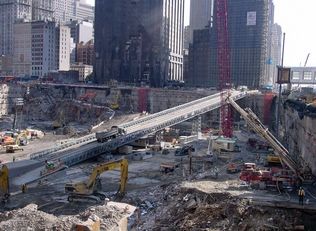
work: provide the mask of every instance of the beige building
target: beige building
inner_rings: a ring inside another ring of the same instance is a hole
[[[14,69],[14,75],[19,76],[30,75],[42,77],[45,76],[52,71],[68,71],[70,68],[70,28],[63,26],[58,26],[56,22],[48,21],[35,21],[33,22],[22,22],[14,24],[14,55],[13,59]]]
[[[94,6],[92,6],[85,0],[75,0],[74,11],[75,11],[74,14],[76,15],[76,19],[79,20],[89,20],[94,21]]]
[[[93,71],[93,66],[89,65],[81,64],[72,64],[71,66],[71,70],[78,71],[79,73],[79,81],[83,82],[87,80],[86,79]]]
[[[25,23],[21,22],[23,23],[18,23],[14,24],[14,27],[13,32],[15,36],[14,37],[13,49],[14,53],[13,58],[13,74],[16,76],[31,75],[32,67],[32,28],[31,23]]]
[[[58,70],[67,71],[70,69],[70,41],[71,43],[70,34],[70,28],[65,26],[60,26],[55,30],[57,30],[57,34],[56,32],[57,38],[58,47],[57,45],[58,60]]]

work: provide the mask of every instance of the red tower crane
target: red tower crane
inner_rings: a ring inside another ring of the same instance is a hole
[[[216,15],[217,37],[217,59],[219,78],[219,87],[221,91],[227,90],[228,92],[231,87],[230,64],[230,54],[228,37],[227,0],[216,0]],[[232,137],[232,115],[231,106],[226,103],[226,98],[228,96],[224,93],[222,93],[221,98],[220,119],[221,125],[221,129],[225,137]]]

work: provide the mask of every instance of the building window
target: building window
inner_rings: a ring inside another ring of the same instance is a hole
[[[312,72],[308,71],[310,72],[304,72],[303,75],[303,79],[306,80],[312,80]]]
[[[299,80],[300,78],[300,72],[294,71],[293,71],[292,75],[292,79],[295,80]]]

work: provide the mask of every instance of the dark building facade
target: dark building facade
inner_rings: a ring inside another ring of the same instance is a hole
[[[183,40],[184,0],[118,0],[114,1],[110,0],[96,0],[95,23],[95,82],[102,84],[106,83],[113,79],[120,82],[137,83],[141,82],[149,84],[153,86],[161,86],[169,80],[183,81]]]
[[[86,43],[80,42],[81,43],[77,44],[76,51],[76,59],[78,63],[80,63],[93,66],[94,64],[95,55],[94,52],[94,45],[93,40],[91,40]]]
[[[273,22],[273,5],[272,0],[228,0],[228,28],[230,52],[231,74],[232,83],[236,86],[244,85],[254,89],[265,84],[268,78],[267,74],[269,55],[269,51],[271,44],[269,39],[270,31],[272,27],[271,22]],[[193,38],[193,44],[190,45],[189,58],[189,77],[186,81],[189,86],[193,86],[218,87],[219,82],[218,80],[217,43],[216,16],[213,27],[195,31]]]
[[[194,30],[193,35],[193,43],[189,47],[189,72],[188,79],[185,79],[186,85],[194,87],[217,87],[218,85],[217,71],[216,48],[216,36],[212,28],[207,28],[200,30]]]

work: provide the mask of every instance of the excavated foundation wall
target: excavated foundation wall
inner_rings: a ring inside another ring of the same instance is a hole
[[[122,111],[128,113],[133,113],[146,111],[150,113],[154,113],[188,102],[216,93],[215,91],[193,90],[192,91],[146,88],[124,88],[90,87],[63,85],[38,85],[40,84],[28,85],[11,84],[9,85],[4,84],[0,86],[0,115],[12,113],[14,108],[14,98],[24,97],[25,106],[23,109],[27,117],[37,117],[34,119],[56,119],[54,115],[61,115],[64,107],[66,112],[70,114],[75,113],[71,117],[77,120],[84,116],[93,117],[93,114],[100,113],[102,109],[117,107]],[[258,116],[262,121],[267,120],[270,127],[274,117],[274,105],[268,105],[268,111],[271,112],[271,119],[266,119],[264,115],[267,110],[267,106],[263,95],[258,95],[237,101],[243,107],[250,107]],[[214,111],[208,118],[214,121],[218,120],[218,112]],[[81,106],[81,110],[74,110],[73,105]],[[91,115],[86,115],[85,107],[86,108]],[[91,106],[102,107],[97,110]],[[235,113],[235,118],[239,119],[239,115]]]
[[[285,143],[287,143],[290,154],[292,154],[293,158],[305,165],[310,167],[314,175],[316,175],[316,116],[309,115],[305,113],[300,112],[294,105],[284,104],[283,111],[281,119],[284,139]]]

